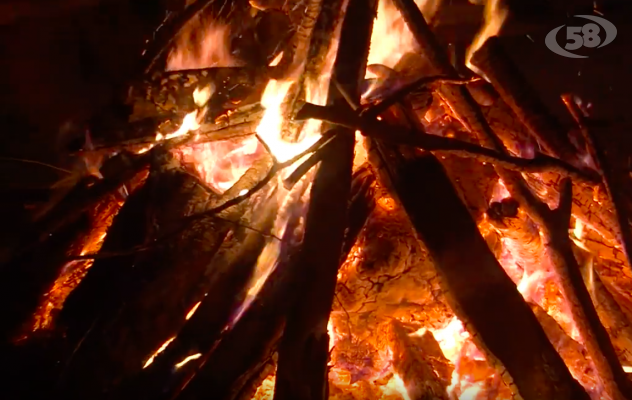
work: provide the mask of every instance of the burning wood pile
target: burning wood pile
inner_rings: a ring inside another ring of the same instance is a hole
[[[124,93],[128,114],[112,109],[93,121],[85,145],[78,153],[91,171],[38,213],[32,231],[5,271],[5,304],[13,304],[5,314],[2,331],[14,354],[46,387],[14,390],[65,399],[479,399],[632,399],[632,391],[623,366],[632,365],[632,275],[629,261],[631,241],[627,177],[608,162],[586,109],[571,95],[561,97],[577,124],[570,134],[557,123],[509,60],[495,36],[506,13],[495,0],[486,4],[485,24],[467,54],[468,75],[460,74],[432,29],[436,3],[410,0],[255,1],[231,4],[199,0],[167,19],[144,54],[145,70]]]

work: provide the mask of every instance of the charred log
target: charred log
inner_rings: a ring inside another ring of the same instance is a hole
[[[176,333],[185,320],[186,314],[200,295],[200,281],[208,264],[231,227],[228,223],[210,216],[191,225],[169,243],[144,253],[124,267],[115,281],[120,287],[123,278],[123,290],[109,297],[103,311],[103,301],[90,304],[95,314],[90,313],[94,319],[87,332],[71,356],[64,376],[62,393],[68,398],[98,397],[121,378],[139,369],[155,349]],[[153,192],[152,200],[157,206],[144,222],[155,228],[149,237],[156,238],[157,232],[169,231],[173,226],[177,226],[182,215],[204,207],[209,191],[199,186],[196,179],[167,165],[166,179],[176,191],[170,196],[164,196],[164,190]],[[98,369],[87,375],[88,367],[97,365]],[[155,185],[152,190],[161,189]]]
[[[276,213],[276,208],[264,202],[258,208],[256,207],[244,215],[245,225],[240,222],[235,226],[229,222],[239,219],[248,203],[243,203],[228,209],[219,215],[220,220],[216,221],[215,216],[210,215],[199,222],[206,224],[212,221],[212,229],[202,229],[199,239],[208,245],[213,243],[220,244],[213,237],[218,234],[226,235],[228,227],[232,227],[232,233],[224,242],[212,261],[207,257],[200,266],[200,270],[193,291],[189,288],[190,295],[189,308],[195,307],[188,316],[186,310],[179,315],[180,324],[175,324],[169,335],[164,335],[162,342],[154,343],[154,347],[146,352],[143,370],[136,368],[137,377],[129,380],[120,390],[122,394],[117,395],[132,398],[160,398],[175,395],[191,378],[195,373],[197,365],[204,362],[203,358],[195,358],[184,368],[176,367],[177,373],[173,373],[174,367],[190,356],[197,354],[204,355],[208,353],[234,315],[238,304],[244,300],[246,287],[266,240],[262,232],[269,231],[272,220]],[[230,198],[257,182],[269,166],[270,159],[265,159],[248,171],[224,196]],[[152,357],[151,352],[160,348],[162,343],[171,338],[168,345]],[[200,255],[191,255],[197,265]]]
[[[378,166],[379,176],[393,188],[419,235],[433,258],[454,311],[466,324],[482,349],[486,349],[491,362],[504,370],[503,379],[526,399],[589,398],[579,384],[573,379],[515,286],[497,262],[459,198],[441,166],[432,156],[426,155],[413,161],[403,162],[400,157],[390,151],[381,155],[386,164]],[[425,190],[418,185],[410,186],[405,183],[412,182],[432,182],[432,189]],[[471,267],[472,260],[477,260],[475,269]],[[437,212],[438,208],[445,211],[440,216]]]

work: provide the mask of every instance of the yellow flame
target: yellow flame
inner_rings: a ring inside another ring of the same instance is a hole
[[[165,350],[168,346],[175,338],[175,336],[174,336],[163,343],[159,349],[147,360],[143,367],[143,369],[144,369],[151,365],[156,357]]]
[[[194,102],[198,107],[202,107],[207,104],[207,103],[215,91],[215,84],[210,84],[200,89],[199,87],[194,90],[193,95]]]
[[[486,78],[482,71],[471,64],[471,57],[484,45],[488,38],[498,35],[508,15],[508,10],[505,5],[501,0],[488,0],[485,5],[484,16],[484,22],[483,26],[476,35],[472,43],[467,50],[466,55],[466,66],[476,73],[485,78]]]
[[[368,64],[380,64],[392,68],[396,65],[405,54],[415,50],[416,41],[408,28],[404,19],[392,1],[393,0],[380,0],[378,4],[378,10],[372,33],[370,50],[368,60]],[[434,0],[415,0],[415,2],[422,12],[426,20],[431,19],[438,9],[438,1]]]
[[[194,314],[200,305],[201,303],[201,301],[200,301],[196,303],[187,314],[185,318],[185,320],[189,320]]]
[[[271,67],[277,66],[282,59],[283,57],[283,51],[281,51],[269,64],[270,68]]]
[[[180,362],[174,365],[176,366],[173,366],[177,369],[181,368],[183,366],[189,362],[193,360],[198,359],[202,356],[202,353],[196,353],[198,354],[191,355],[187,357]]]
[[[181,125],[178,130],[172,133],[165,135],[157,133],[156,137],[156,141],[168,140],[173,138],[182,136],[193,130],[199,129],[200,125],[197,120],[198,116],[198,111],[196,110],[187,114],[184,118]]]

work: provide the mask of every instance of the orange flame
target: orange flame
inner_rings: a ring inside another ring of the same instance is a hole
[[[166,67],[167,71],[174,71],[188,69],[199,69],[217,67],[229,67],[240,66],[243,64],[234,57],[230,50],[230,26],[219,21],[214,20],[210,22],[204,21],[200,18],[194,18],[185,26],[182,32],[177,39],[174,49],[169,54]]]
[[[488,38],[498,35],[508,15],[508,10],[505,4],[500,0],[488,0],[485,5],[484,16],[484,24],[477,34],[474,40],[467,50],[465,65],[476,73],[485,78],[484,73],[473,65],[471,63],[472,56],[484,45]]]

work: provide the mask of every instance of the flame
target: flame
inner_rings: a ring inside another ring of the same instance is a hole
[[[388,396],[398,396],[405,400],[411,400],[407,390],[404,382],[402,378],[396,373],[394,373],[387,383],[383,386],[380,389],[385,397]]]
[[[195,103],[199,108],[205,106],[216,90],[215,85],[212,83],[202,88],[197,87],[194,91],[192,95]]]
[[[471,60],[472,56],[484,45],[488,38],[498,35],[508,15],[508,10],[505,4],[500,0],[488,0],[485,5],[484,16],[484,23],[482,27],[477,33],[472,43],[467,49],[465,61],[466,66],[479,75],[486,78],[483,72],[479,69],[472,65]]]
[[[217,20],[209,21],[205,21],[201,18],[195,17],[186,24],[181,33],[176,40],[175,46],[168,55],[166,71],[174,71],[188,69],[199,69],[217,67],[229,67],[242,66],[242,63],[230,52],[230,37],[231,33],[230,26]]]
[[[416,44],[414,37],[408,28],[404,19],[399,11],[391,0],[380,0],[378,4],[377,18],[374,23],[368,60],[368,65],[375,64],[380,64],[390,68],[394,67],[406,53],[414,52]],[[422,12],[426,20],[431,20],[438,9],[439,2],[435,0],[414,0]]]
[[[165,350],[168,346],[175,338],[175,336],[169,339],[162,344],[150,357],[146,362],[143,367],[143,369],[144,369],[151,365],[156,357]]]
[[[258,388],[251,400],[269,400],[273,398],[275,385],[275,374],[271,374],[265,378]]]
[[[271,79],[267,84],[261,99],[261,104],[265,111],[263,116],[256,129],[257,137],[265,143],[277,162],[283,162],[288,160],[307,149],[321,137],[320,131],[321,121],[309,120],[304,124],[296,142],[290,142],[284,137],[283,122],[288,116],[283,113],[283,106],[290,90],[298,81],[298,77],[291,74],[288,78],[281,80]],[[281,205],[273,229],[276,238],[283,237],[297,204],[307,205],[311,183],[307,185],[297,185],[289,190],[285,189],[281,183],[292,171],[290,167],[280,172],[277,177],[275,198],[269,200]],[[233,327],[254,300],[268,278],[276,268],[281,250],[281,243],[277,240],[271,240],[264,248],[257,261],[257,265],[248,285],[247,297],[237,310],[228,327]],[[304,80],[305,101],[323,106],[326,102],[335,58],[338,47],[338,41],[334,38],[330,46],[320,73],[315,79],[309,77]],[[314,169],[302,178],[302,182],[311,182],[314,173]],[[338,37],[342,25],[338,22],[334,37]],[[307,211],[303,206],[302,215]],[[302,161],[298,159],[296,166]]]
[[[178,150],[178,152],[184,164],[192,164],[199,175],[207,184],[218,192],[222,193],[229,188],[239,179],[261,154],[264,150],[258,141],[255,137],[248,137],[238,141],[224,141],[203,143],[185,147]]]
[[[188,132],[196,130],[200,128],[200,125],[198,121],[198,117],[201,117],[201,111],[196,110],[189,113],[184,117],[181,125],[178,130],[172,133],[165,135],[161,133],[157,133],[156,137],[156,141],[168,140],[174,138],[182,136],[188,133]]]
[[[512,197],[511,196],[509,192],[502,179],[498,179],[497,183],[494,185],[490,202],[499,202],[504,199]]]
[[[280,53],[276,55],[274,59],[269,63],[269,66],[272,67],[277,66],[282,59],[283,57],[284,52],[282,50]]]
[[[196,303],[187,314],[185,318],[185,320],[189,320],[194,314],[200,305],[201,303],[201,301],[200,301]]]
[[[174,365],[175,369],[178,369],[182,367],[189,362],[193,360],[200,359],[198,358],[202,357],[202,353],[198,353],[193,355],[188,356],[180,362]]]

